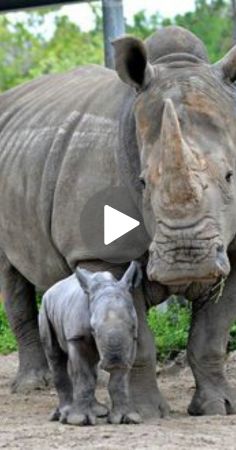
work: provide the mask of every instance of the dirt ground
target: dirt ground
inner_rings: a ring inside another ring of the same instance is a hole
[[[8,450],[17,449],[31,450],[72,449],[126,449],[157,449],[174,450],[205,449],[236,450],[236,416],[221,417],[217,416],[204,418],[200,417],[191,418],[185,412],[193,392],[193,379],[188,367],[174,368],[162,371],[158,378],[160,387],[171,405],[171,415],[169,419],[160,419],[153,423],[147,423],[139,425],[112,425],[101,423],[94,427],[75,427],[48,421],[48,415],[56,403],[56,396],[54,390],[40,391],[30,395],[9,394],[9,383],[17,367],[17,355],[0,356],[0,447]],[[232,353],[227,363],[227,371],[229,377],[236,387],[235,373],[236,365],[236,354]],[[99,396],[104,398],[104,390],[100,389]]]

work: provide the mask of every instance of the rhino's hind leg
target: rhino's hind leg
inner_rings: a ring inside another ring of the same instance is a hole
[[[192,400],[188,410],[189,414],[194,415],[236,414],[236,397],[235,393],[227,381],[224,366],[228,336],[230,325],[236,316],[236,304],[235,300],[236,290],[236,284],[235,273],[232,273],[226,283],[223,295],[217,302],[211,299],[204,304],[193,304],[193,314],[192,323],[188,347],[188,358],[196,383],[196,389]]]
[[[148,327],[146,319],[146,310],[144,296],[141,288],[134,293],[134,301],[138,317],[138,343],[136,360],[134,366],[131,371],[130,380],[130,392],[132,405],[132,409],[139,413],[143,420],[158,417],[163,417],[169,414],[169,407],[158,388],[156,378],[156,352],[153,337]]]
[[[31,390],[45,388],[48,384],[50,376],[46,359],[40,340],[38,327],[37,314],[37,308],[35,300],[35,288],[8,262],[6,258],[1,256],[1,288],[4,300],[6,312],[13,332],[17,340],[19,351],[19,366],[17,375],[12,384],[12,392],[27,392]]]

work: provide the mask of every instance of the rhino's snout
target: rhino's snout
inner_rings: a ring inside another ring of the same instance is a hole
[[[128,369],[131,367],[130,366],[127,361],[123,360],[125,359],[120,356],[122,355],[115,354],[113,355],[109,355],[107,358],[106,356],[101,360],[100,364],[100,368],[106,371],[111,371],[115,369]]]
[[[181,236],[181,239],[174,239],[170,236],[169,240],[162,243],[160,237],[158,242],[153,241],[149,250],[149,260],[147,268],[147,273],[150,280],[157,281],[163,284],[170,285],[181,285],[193,282],[206,282],[213,281],[220,277],[227,277],[230,271],[230,265],[226,250],[218,235],[211,238],[210,236],[201,238],[199,232],[197,239],[190,236]]]

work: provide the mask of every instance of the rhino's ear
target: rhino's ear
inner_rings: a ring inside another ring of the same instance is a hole
[[[75,271],[75,273],[80,285],[84,292],[88,294],[90,290],[92,273],[85,269],[84,269],[77,267]]]
[[[141,282],[142,278],[142,273],[141,266],[138,262],[134,261],[132,261],[125,273],[120,281],[123,285],[124,285],[130,290],[134,288],[138,287]]]
[[[236,46],[234,46],[222,59],[213,65],[214,68],[221,77],[225,80],[232,82],[232,83],[236,81]]]
[[[152,65],[148,61],[147,52],[144,43],[140,39],[129,36],[124,36],[113,41],[112,43],[114,47],[115,57],[115,64],[116,70],[118,74],[122,81],[134,87],[138,90],[143,88],[147,86],[153,76],[153,69]]]

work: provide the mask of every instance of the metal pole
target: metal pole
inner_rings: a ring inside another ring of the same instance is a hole
[[[235,45],[236,43],[236,0],[231,0],[232,13],[232,17],[233,33],[233,45]]]
[[[114,68],[114,62],[113,49],[111,43],[112,40],[124,34],[125,33],[125,29],[123,11],[123,5],[122,0],[102,0],[103,20],[104,39],[105,55],[105,65],[110,68]]]

